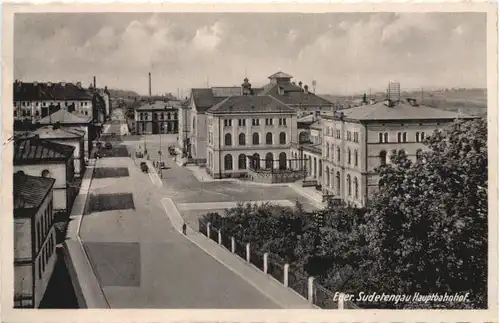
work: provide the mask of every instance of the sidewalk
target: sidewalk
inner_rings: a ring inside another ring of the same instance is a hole
[[[305,299],[294,291],[288,288],[245,261],[238,256],[225,249],[203,235],[188,227],[186,237],[189,240],[212,257],[235,273],[266,296],[282,307],[288,309],[309,309],[316,308]],[[161,202],[173,226],[182,234],[182,226],[184,222],[180,214],[171,199],[167,198],[163,198]]]

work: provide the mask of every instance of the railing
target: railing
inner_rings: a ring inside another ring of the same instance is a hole
[[[220,245],[269,275],[285,286],[291,289],[310,302],[320,308],[325,309],[360,309],[351,301],[346,301],[337,295],[338,300],[335,298],[336,294],[314,281],[314,277],[309,277],[300,269],[285,263],[279,256],[257,250],[252,250],[251,245],[237,240],[222,233],[220,229],[212,226],[210,222],[199,219],[199,232],[206,236],[211,240]]]

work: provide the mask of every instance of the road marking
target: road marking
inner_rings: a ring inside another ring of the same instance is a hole
[[[238,202],[209,202],[205,203],[186,203],[178,204],[178,208],[185,211],[190,210],[210,210],[219,209],[217,210],[232,208],[237,206]],[[292,207],[296,204],[288,200],[263,200],[259,201],[247,201],[243,203],[261,204],[268,203],[272,204],[277,205]]]

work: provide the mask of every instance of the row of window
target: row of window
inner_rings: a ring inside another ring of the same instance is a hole
[[[50,230],[54,221],[53,207],[52,202],[51,202],[37,222],[36,235],[36,246],[37,246],[36,250],[39,250],[41,247],[47,234]]]
[[[398,132],[397,137],[397,142],[400,143],[406,143],[408,139],[407,133],[405,132]],[[389,141],[389,135],[386,131],[385,133],[379,133],[379,143],[388,143]],[[425,132],[416,132],[415,137],[415,142],[423,142],[426,137]]]
[[[154,113],[153,115],[153,119],[158,119],[158,116],[161,120],[165,119],[165,115],[162,111],[161,113]],[[149,113],[145,113],[147,112],[143,113],[139,113],[139,120],[148,120],[149,118]],[[167,112],[167,120],[171,120],[171,116],[172,116],[170,112]],[[178,119],[178,113],[176,112],[173,113],[174,120],[177,119]]]
[[[44,272],[45,272],[45,268],[54,252],[55,243],[52,234],[47,242],[47,243],[41,251],[41,252],[38,263],[38,278],[41,279]]]
[[[335,147],[335,145],[331,144],[332,145],[327,145],[325,148],[326,154],[326,158],[331,160],[332,162],[334,159],[334,153],[336,150],[336,161],[339,162],[341,161],[341,153],[340,148],[339,146]],[[354,165],[356,168],[359,164],[359,153],[357,149],[352,150],[348,147],[346,154],[347,152],[347,164],[350,165]]]
[[[388,155],[387,151],[384,150],[379,153],[380,163],[382,165],[386,165],[388,160]],[[416,160],[418,161],[422,161],[423,154],[423,150],[421,149],[417,149],[416,154]],[[393,150],[392,154],[407,155],[406,151],[403,149],[398,150],[400,151]]]
[[[21,106],[26,107],[32,106],[32,104],[36,107],[47,107],[52,103],[44,102],[26,102],[26,101],[21,103]],[[84,102],[80,102],[82,106],[89,106],[90,104],[90,102],[86,101],[82,101]]]
[[[359,141],[359,134],[360,133],[356,132],[347,131],[346,134],[346,140],[348,141],[352,141],[358,143]]]
[[[274,119],[272,118],[265,118],[265,124],[266,126],[270,126],[274,125]],[[224,119],[223,124],[224,122],[224,127],[231,127],[233,123],[232,122],[233,119]],[[286,118],[278,118],[278,125],[281,126],[285,126],[287,125]],[[252,118],[252,126],[260,126],[260,119],[256,118]],[[241,126],[246,126],[246,119],[237,119],[238,121],[238,126],[243,127]]]
[[[350,173],[346,177],[347,196],[354,196],[355,199],[359,199],[359,182],[357,177],[355,176],[351,179]],[[328,167],[326,167],[326,186],[335,190],[340,196],[341,188],[341,178],[339,170],[336,172],[335,179],[335,184],[333,179],[330,178],[330,172]]]
[[[265,169],[274,169],[276,162],[278,163],[278,168],[281,170],[288,168],[286,166],[287,156],[285,152],[280,153],[279,156],[278,161],[274,160],[274,154],[269,152],[265,157]],[[233,157],[230,153],[224,156],[224,170],[233,170]],[[254,169],[261,169],[260,160],[260,154],[256,153],[252,155],[251,162],[251,167]],[[246,162],[247,156],[244,154],[240,154],[238,157],[238,169],[243,170],[247,168]]]
[[[224,137],[224,145],[227,146],[231,146],[233,145],[232,140],[232,136],[230,133],[226,133]],[[246,136],[244,133],[240,133],[238,137],[238,145],[242,146],[246,145]],[[252,138],[252,144],[255,145],[259,145],[260,143],[260,134],[258,133],[253,133]],[[272,145],[273,143],[273,134],[269,132],[266,135],[265,144],[268,145]],[[282,131],[279,135],[279,144],[283,145],[286,144],[286,133]]]

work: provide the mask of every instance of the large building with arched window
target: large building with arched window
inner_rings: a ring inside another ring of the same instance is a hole
[[[389,163],[391,155],[395,152],[407,154],[411,160],[416,161],[425,147],[422,142],[426,137],[432,134],[434,130],[439,129],[459,118],[470,119],[474,117],[417,104],[415,100],[409,99],[405,101],[390,101],[380,102],[343,110],[332,116],[323,116],[323,167],[322,186],[324,194],[328,194],[351,204],[361,206],[366,205],[375,192],[379,190],[379,178],[374,170],[382,164]]]
[[[296,111],[270,96],[240,95],[226,98],[206,111],[207,125],[207,158],[206,169],[214,178],[235,177],[246,176],[248,168],[257,169],[285,169],[290,168],[290,150],[292,141],[297,137],[297,130]]]

